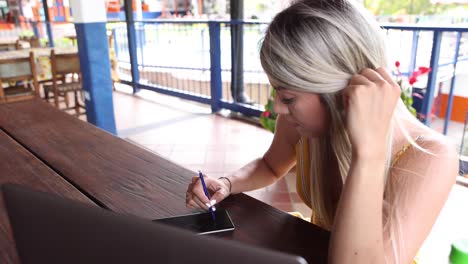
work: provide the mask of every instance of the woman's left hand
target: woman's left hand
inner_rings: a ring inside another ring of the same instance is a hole
[[[399,86],[384,68],[379,68],[375,70],[366,69],[353,76],[343,94],[346,111],[346,125],[354,153],[359,156],[384,157],[386,152],[386,145],[387,137],[396,105],[400,97],[401,90]]]

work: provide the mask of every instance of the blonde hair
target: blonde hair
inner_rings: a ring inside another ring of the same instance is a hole
[[[374,19],[359,8],[346,0],[303,0],[295,2],[289,7],[278,14],[270,24],[261,45],[260,58],[262,66],[272,83],[279,87],[300,91],[320,94],[322,103],[327,109],[330,122],[329,133],[322,138],[311,139],[310,146],[311,165],[310,170],[310,200],[314,215],[326,228],[331,229],[336,209],[333,205],[329,196],[329,185],[326,168],[322,164],[337,163],[342,182],[344,183],[350,168],[351,156],[351,146],[345,126],[342,101],[340,92],[346,87],[351,77],[366,68],[374,69],[388,66],[383,32]],[[385,180],[386,184],[391,165],[391,150],[393,138],[393,123],[386,142],[388,151],[386,159]],[[384,215],[395,214],[392,205],[384,201]],[[400,228],[394,228],[390,233],[390,240],[399,239]],[[393,196],[393,190],[386,189],[386,195]],[[389,223],[384,223],[384,228],[388,227]],[[394,248],[394,253],[398,254],[398,250]],[[388,222],[393,217],[387,217]]]

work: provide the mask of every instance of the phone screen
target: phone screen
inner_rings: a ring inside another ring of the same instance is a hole
[[[187,215],[165,218],[152,220],[156,222],[169,225],[189,230],[195,232],[199,234],[205,234],[221,232],[227,231],[234,230],[234,226],[228,213],[226,210],[219,208],[215,211],[215,222],[212,217],[211,212],[207,212]]]

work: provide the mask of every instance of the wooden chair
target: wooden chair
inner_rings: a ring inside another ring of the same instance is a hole
[[[37,37],[33,36],[29,37],[20,37],[16,42],[15,47],[18,51],[20,49],[35,48],[40,48],[41,46],[40,41]]]
[[[34,55],[31,51],[28,57],[24,58],[6,59],[0,60],[0,103],[19,101],[39,97],[39,89],[36,72]]]
[[[31,49],[32,48],[41,48],[41,44],[39,38],[38,38],[34,36],[33,36],[28,39]]]
[[[78,116],[86,112],[80,112],[80,109],[86,110],[84,104],[80,104],[79,97],[82,97],[82,91],[81,70],[79,61],[79,57],[77,53],[71,54],[55,54],[55,50],[52,49],[50,59],[51,59],[52,77],[52,84],[44,85],[44,91],[46,100],[48,101],[52,92],[55,106],[60,109],[59,104],[59,97],[64,97],[66,106],[64,110],[75,109],[75,115]],[[69,93],[73,93],[75,102],[74,106],[70,106],[67,99]]]

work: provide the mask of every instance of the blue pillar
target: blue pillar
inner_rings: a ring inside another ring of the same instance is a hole
[[[88,122],[113,134],[116,134],[116,127],[115,123],[112,90],[111,70],[109,55],[108,41],[106,31],[106,19],[105,0],[96,0],[92,1],[84,0],[72,0],[71,5],[73,9],[74,19],[77,36],[78,46],[86,108]]]
[[[209,23],[210,49],[210,60],[211,82],[211,106],[212,112],[216,112],[220,110],[221,106],[222,88],[221,65],[221,50],[220,23],[211,21]]]
[[[132,0],[125,0],[124,9],[125,7],[125,13],[127,28],[128,43],[130,59],[132,80],[133,93],[137,93],[139,90],[138,86],[139,80],[138,60],[137,57],[137,46],[135,26],[133,15],[132,4]]]
[[[428,126],[430,125],[431,117],[431,112],[433,104],[434,98],[435,88],[437,80],[438,64],[439,64],[440,50],[442,35],[442,31],[434,31],[432,50],[430,62],[431,72],[429,73],[425,96],[424,99],[422,109],[422,113],[425,117],[424,124]]]
[[[44,12],[45,18],[46,28],[49,41],[49,47],[54,47],[54,42],[52,30],[51,23],[49,17],[49,10],[47,0],[42,0]]]

